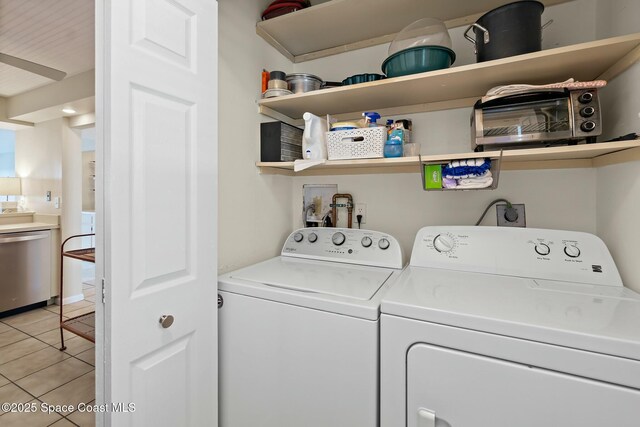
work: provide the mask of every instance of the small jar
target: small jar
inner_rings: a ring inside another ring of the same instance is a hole
[[[400,157],[404,156],[403,155],[403,146],[402,142],[398,143],[394,140],[387,140],[384,147],[384,158]]]

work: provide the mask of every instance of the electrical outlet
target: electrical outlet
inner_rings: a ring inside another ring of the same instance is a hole
[[[356,203],[355,206],[355,214],[354,214],[356,221],[356,225],[357,223],[357,215],[362,215],[361,225],[366,223],[366,204],[364,203]]]
[[[51,191],[47,191],[46,194],[46,201],[49,202],[51,201]]]
[[[500,204],[496,206],[497,224],[498,226],[517,227],[526,227],[525,204],[512,204],[513,211],[507,209],[507,204]]]
[[[55,197],[54,200],[54,207],[59,210],[61,202],[61,198],[59,197]]]

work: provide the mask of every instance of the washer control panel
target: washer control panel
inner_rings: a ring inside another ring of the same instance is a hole
[[[397,240],[391,235],[377,231],[356,229],[336,228],[305,228],[294,231],[287,239],[282,250],[281,256],[326,260],[364,265],[385,267],[402,269],[402,259],[402,250]]]
[[[612,286],[623,286],[613,259],[603,241],[594,235],[581,232],[523,228],[458,226],[436,226],[423,228],[418,232],[414,244],[410,265],[523,277]]]

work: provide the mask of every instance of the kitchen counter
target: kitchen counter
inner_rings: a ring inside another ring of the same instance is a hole
[[[39,214],[32,212],[19,212],[19,213],[0,214],[0,233],[12,233],[30,231],[43,230],[60,229],[60,222],[59,215]]]
[[[5,233],[12,233],[28,231],[42,230],[57,229],[61,227],[56,224],[47,223],[43,222],[26,222],[24,223],[10,224],[0,225],[0,234]]]

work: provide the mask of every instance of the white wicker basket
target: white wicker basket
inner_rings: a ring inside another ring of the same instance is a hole
[[[387,131],[385,127],[373,127],[369,128],[361,128],[349,130],[326,132],[328,160],[337,160],[373,158],[380,158],[384,157],[384,145],[387,138]]]

